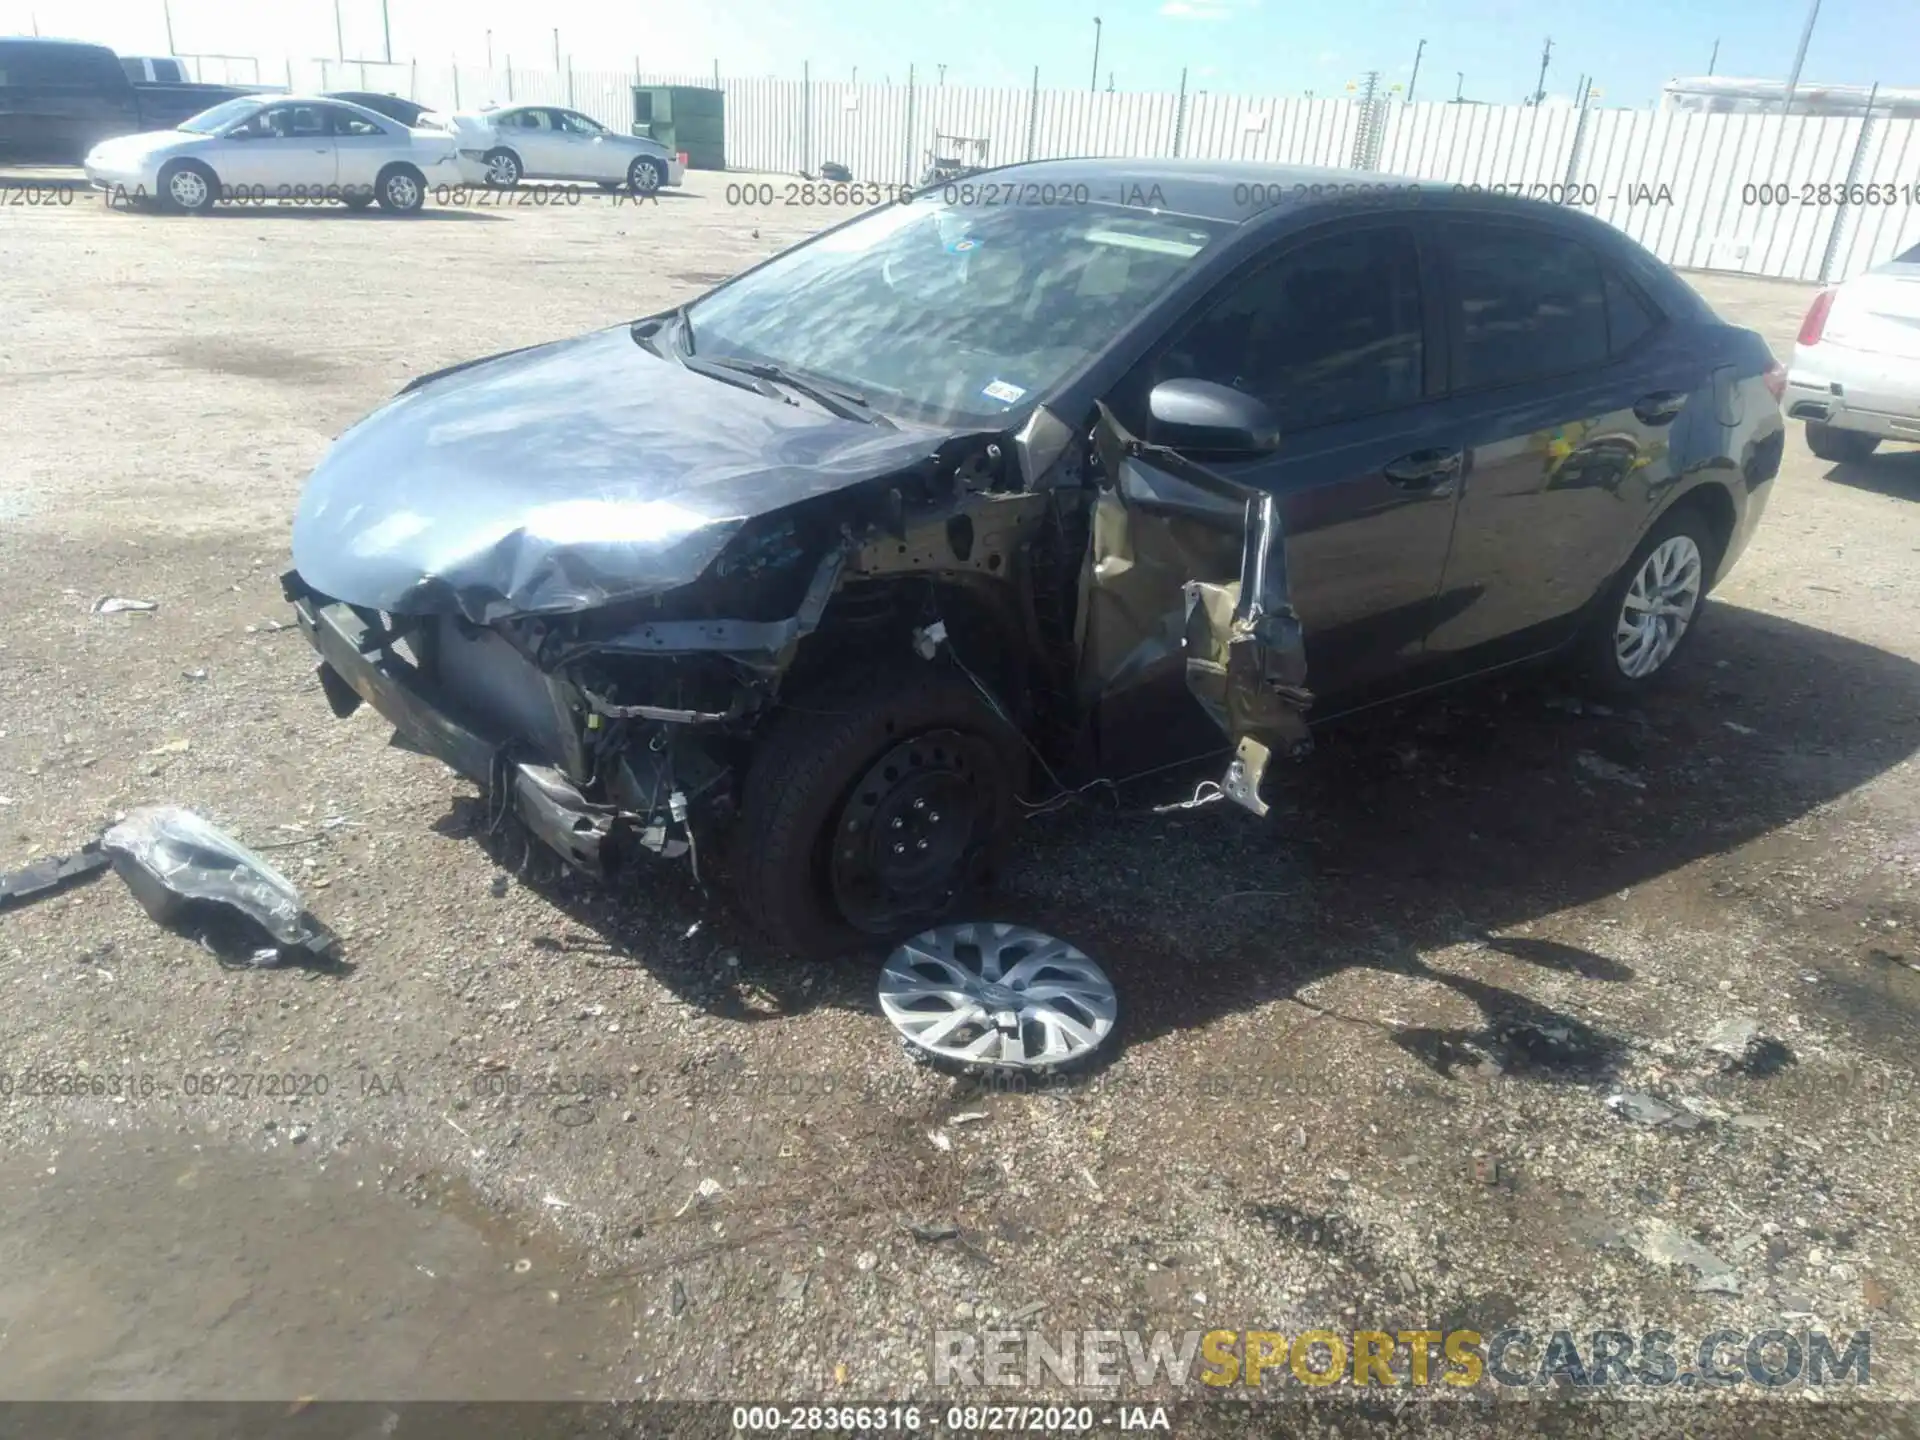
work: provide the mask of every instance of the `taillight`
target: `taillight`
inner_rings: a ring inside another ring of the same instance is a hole
[[[1787,369],[1777,360],[1773,360],[1763,375],[1763,382],[1777,404],[1783,400],[1787,379]]]
[[[1797,337],[1797,344],[1811,346],[1819,343],[1837,292],[1831,288],[1822,291],[1815,299],[1804,320]]]

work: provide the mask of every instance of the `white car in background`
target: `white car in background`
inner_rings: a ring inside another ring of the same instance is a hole
[[[1920,442],[1920,244],[1892,260],[1822,293],[1814,301],[1800,330],[1788,374],[1785,401],[1788,417],[1806,422],[1807,445],[1818,458],[1832,462],[1859,462],[1869,457],[1883,439]]]
[[[579,111],[549,105],[520,105],[456,112],[453,117],[462,171],[469,183],[510,189],[524,179],[594,182],[609,190],[624,188],[636,194],[651,194],[663,187],[682,184],[685,168],[677,155],[660,142],[644,137],[622,135]]]
[[[358,210],[374,203],[396,213],[418,212],[432,186],[459,183],[454,135],[445,131],[414,130],[357,104],[321,97],[265,95],[229,100],[182,122],[177,129],[116,137],[97,144],[83,160],[89,182],[114,198],[151,199],[180,210],[202,214],[221,200],[259,204],[280,201],[338,201]]]

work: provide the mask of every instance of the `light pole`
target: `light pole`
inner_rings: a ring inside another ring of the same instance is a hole
[[[337,56],[339,60],[344,61],[344,43],[340,4],[340,0],[335,0],[334,4],[336,25],[336,40]]]
[[[1820,8],[1820,0],[1812,0],[1805,24],[1796,51],[1791,72],[1786,85],[1783,113],[1789,114],[1802,69],[1803,64]]]
[[[493,55],[491,37],[491,29],[486,30],[486,44],[487,66],[490,73],[493,69]]]
[[[1098,15],[1092,18],[1095,28],[1095,40],[1093,50],[1093,58],[1092,71],[1090,78],[1090,92],[1097,90],[1098,64],[1100,46],[1102,31],[1102,20]]]
[[[1710,59],[1709,66],[1707,72],[1708,77],[1713,76],[1717,63],[1717,56],[1721,41],[1716,37]]]
[[[553,33],[555,71],[556,75],[562,70],[560,51],[560,44],[558,28],[554,26]]]
[[[1413,104],[1415,86],[1416,86],[1422,55],[1427,41],[1423,38],[1418,41],[1416,56],[1407,89],[1406,104]]]
[[[1463,97],[1464,77],[1464,72],[1457,72],[1457,86],[1455,103],[1461,103]]]
[[[168,54],[172,56],[175,52],[175,45],[169,5],[168,0],[163,0],[163,15],[165,22],[167,36]]]
[[[1544,101],[1544,82],[1550,59],[1553,42],[1549,36],[1545,42],[1542,55],[1540,73],[1532,103],[1538,105]]]
[[[388,5],[388,0],[382,0],[383,45],[385,61],[390,64],[392,59]]]
[[[938,63],[936,68],[938,73],[937,80],[937,85],[943,86],[944,82],[944,75],[947,65],[943,63]]]

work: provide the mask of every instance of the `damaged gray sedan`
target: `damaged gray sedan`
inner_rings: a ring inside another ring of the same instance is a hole
[[[303,494],[286,585],[336,715],[369,702],[412,743],[471,777],[574,867],[610,879],[666,856],[727,876],[748,911],[773,938],[810,952],[905,934],[951,914],[992,874],[1022,801],[1218,753],[1224,793],[1259,815],[1269,760],[1308,751],[1311,721],[1522,659],[1571,650],[1605,685],[1632,690],[1663,674],[1757,522],[1781,454],[1780,370],[1757,335],[1722,324],[1687,286],[1619,232],[1567,210],[1330,172],[1182,162],[1067,161],[1010,167],[851,219],[667,314],[423,376],[335,444]]]

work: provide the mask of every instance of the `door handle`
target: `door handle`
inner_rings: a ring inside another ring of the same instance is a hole
[[[1463,451],[1429,448],[1412,452],[1386,464],[1382,472],[1388,482],[1402,489],[1440,494],[1449,493],[1460,475],[1463,459]]]
[[[1657,426],[1668,424],[1676,417],[1689,398],[1688,392],[1675,390],[1653,392],[1639,399],[1633,407],[1633,414],[1645,424]]]

